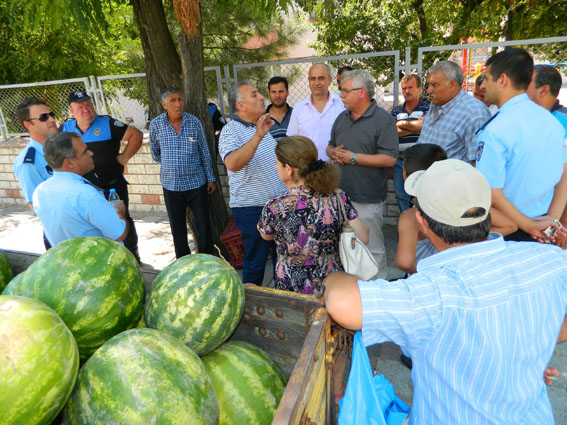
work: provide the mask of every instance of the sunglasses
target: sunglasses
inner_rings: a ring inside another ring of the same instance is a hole
[[[51,112],[47,113],[43,113],[37,116],[38,117],[29,118],[27,121],[39,120],[40,122],[44,122],[48,121],[49,117],[55,119],[55,114],[54,112]]]

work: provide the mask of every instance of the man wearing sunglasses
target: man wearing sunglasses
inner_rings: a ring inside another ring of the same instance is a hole
[[[70,93],[68,100],[70,114],[75,118],[64,121],[61,131],[76,132],[81,135],[82,139],[93,153],[95,167],[94,172],[88,173],[84,177],[105,191],[105,197],[111,188],[114,188],[126,207],[126,217],[130,228],[129,233],[124,242],[125,246],[133,253],[139,263],[141,263],[138,250],[138,238],[134,223],[128,211],[129,200],[127,182],[123,175],[124,169],[129,160],[135,155],[142,145],[143,135],[139,130],[109,116],[97,115],[90,97],[85,91],[79,90]],[[125,148],[120,153],[122,140],[127,143]]]
[[[25,148],[20,152],[15,161],[13,170],[19,182],[24,197],[33,211],[32,196],[35,189],[38,185],[53,175],[53,171],[44,158],[43,147],[45,141],[49,135],[57,132],[57,126],[55,121],[53,112],[47,107],[44,101],[38,98],[30,97],[25,99],[17,105],[15,112],[15,116],[22,126],[30,134],[30,140]]]

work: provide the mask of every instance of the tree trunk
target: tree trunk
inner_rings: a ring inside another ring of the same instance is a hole
[[[185,103],[185,110],[199,118],[203,126],[206,135],[210,153],[213,160],[213,167],[217,184],[217,189],[209,198],[209,208],[213,242],[224,251],[224,247],[220,241],[220,235],[225,228],[228,221],[228,212],[225,200],[222,192],[218,170],[215,160],[215,153],[214,132],[210,115],[207,104],[203,65],[203,53],[202,24],[199,24],[198,30],[195,34],[188,36],[185,32],[181,31],[178,37],[182,62],[183,96]],[[188,220],[193,220],[192,215]],[[225,257],[227,252],[222,252]]]
[[[161,93],[168,88],[181,89],[182,79],[181,61],[168,28],[163,6],[162,0],[130,0],[138,26],[145,59],[147,84],[149,97],[149,120],[164,112],[161,106]]]
[[[185,103],[185,110],[199,118],[203,125],[212,158],[215,158],[214,133],[211,118],[208,110],[204,80],[203,61],[202,27],[199,25],[198,33],[189,38],[182,31],[178,38],[182,55],[181,61],[168,27],[163,8],[162,0],[131,0],[140,33],[146,64],[146,71],[150,108],[150,120],[164,111],[161,106],[161,93],[167,88],[176,88],[181,89]],[[217,183],[217,189],[209,198],[209,208],[213,242],[224,251],[224,247],[220,241],[220,235],[228,221],[228,211],[221,189],[217,166],[213,163],[213,168]],[[194,218],[188,209],[188,216],[189,226],[194,229]]]

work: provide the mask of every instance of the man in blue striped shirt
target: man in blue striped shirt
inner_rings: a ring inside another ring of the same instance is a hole
[[[262,240],[257,228],[263,207],[268,200],[285,192],[286,188],[279,178],[275,165],[275,151],[276,141],[269,131],[274,123],[265,111],[263,96],[249,82],[241,81],[229,90],[229,103],[231,111],[235,116],[221,131],[219,146],[219,153],[225,164],[229,180],[230,198],[229,204],[236,224],[240,231],[244,247],[243,270],[243,282],[262,285],[268,253],[272,252],[272,262],[274,269],[276,260],[275,242]]]
[[[161,164],[160,177],[163,188],[164,200],[168,214],[177,259],[191,253],[188,243],[186,217],[186,208],[190,207],[195,219],[198,250],[202,253],[213,254],[207,195],[213,193],[216,188],[210,153],[201,123],[196,117],[183,111],[183,100],[179,91],[168,89],[162,95],[162,105],[166,112],[156,117],[150,124],[150,146],[153,159]]]
[[[417,198],[417,219],[422,230],[439,252],[419,262],[416,273],[407,279],[390,282],[379,280],[365,282],[345,273],[333,273],[324,281],[326,306],[331,315],[339,324],[352,329],[362,329],[363,342],[366,346],[385,341],[392,341],[408,349],[413,361],[412,378],[415,390],[409,424],[553,424],[554,420],[543,377],[556,343],[567,340],[567,255],[558,247],[543,244],[507,242],[498,234],[489,234],[491,195],[489,183],[479,171],[463,161],[449,159],[434,163],[427,171],[415,173],[406,180],[405,190]]]

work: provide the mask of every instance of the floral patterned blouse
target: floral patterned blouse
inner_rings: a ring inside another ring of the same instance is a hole
[[[322,195],[304,186],[297,186],[289,189],[287,193],[269,200],[264,207],[259,224],[259,231],[266,235],[274,235],[278,255],[276,269],[275,288],[311,295],[321,284],[324,278],[332,271],[343,270],[340,260],[338,247],[341,227],[339,221],[339,210],[335,193]],[[353,220],[358,216],[345,193],[339,189],[345,208],[348,219]]]

